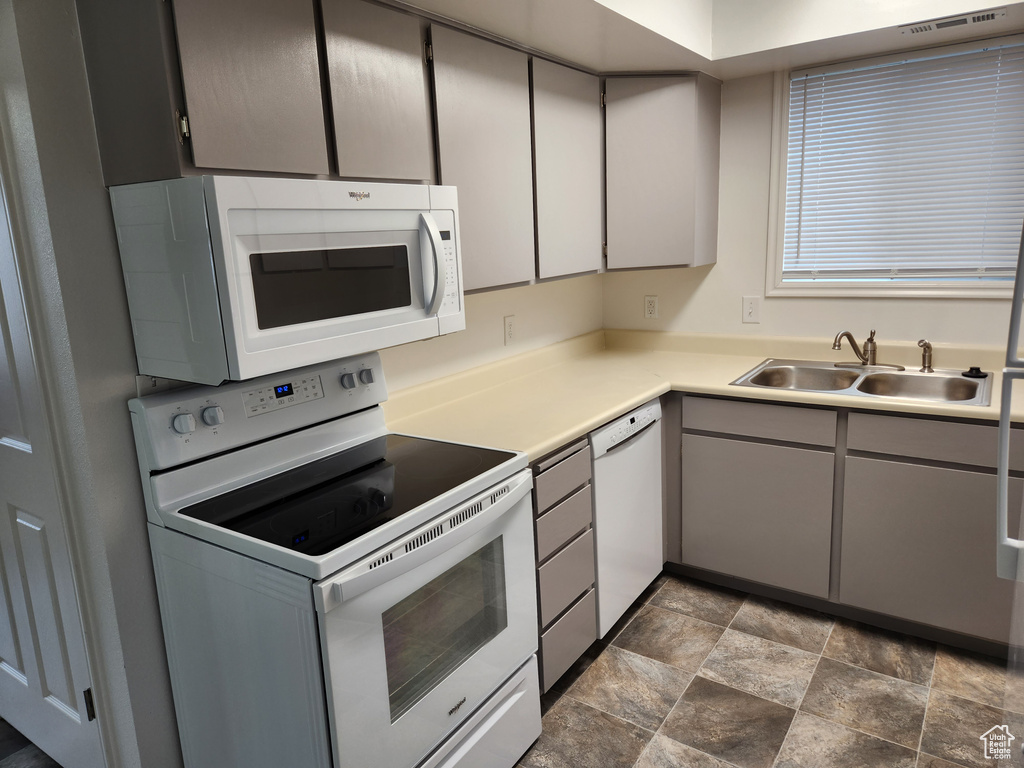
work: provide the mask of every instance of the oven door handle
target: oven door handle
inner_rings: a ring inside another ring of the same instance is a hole
[[[457,508],[415,529],[387,547],[377,551],[338,574],[314,585],[314,599],[318,612],[327,613],[343,603],[408,572],[467,540],[512,510],[521,499],[528,495],[532,486],[532,476],[529,470],[524,470],[504,484],[491,489]],[[484,505],[478,513],[473,514],[473,508],[478,504]]]
[[[433,216],[429,213],[420,213],[420,219],[421,227],[425,230],[426,238],[429,242],[433,257],[433,266],[434,280],[432,296],[429,307],[427,307],[426,295],[427,285],[424,278],[424,306],[427,310],[427,316],[436,316],[444,296],[444,290],[446,283],[445,261],[439,250],[443,246],[439,230]]]

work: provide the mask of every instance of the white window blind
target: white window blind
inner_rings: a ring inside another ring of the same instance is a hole
[[[919,52],[897,61],[889,59],[791,74],[782,282],[827,281],[970,281],[1003,281],[1013,277],[1024,214],[1024,44],[1016,43],[953,53]]]

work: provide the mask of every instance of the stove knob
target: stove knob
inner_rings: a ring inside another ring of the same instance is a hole
[[[353,512],[356,517],[363,518],[368,516],[370,511],[370,502],[364,498],[358,498],[353,504]]]
[[[359,380],[362,384],[368,385],[373,383],[374,379],[373,373],[372,369],[366,368],[367,369],[362,369],[358,372],[358,376]]]
[[[371,489],[369,496],[370,502],[376,507],[377,511],[387,510],[390,506],[390,500],[384,492],[378,489]]]
[[[351,373],[343,373],[341,376],[341,385],[344,389],[349,390],[354,389],[356,385],[355,375]]]
[[[182,413],[174,416],[172,423],[172,427],[175,432],[179,434],[188,434],[193,432],[196,428],[196,420],[193,414],[189,413]]]
[[[222,407],[218,406],[213,406],[204,408],[201,413],[202,421],[209,426],[216,426],[224,423],[224,413]]]

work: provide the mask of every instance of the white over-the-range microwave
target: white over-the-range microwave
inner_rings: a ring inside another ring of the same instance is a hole
[[[110,191],[140,374],[206,384],[247,379],[461,330],[465,327],[456,188],[452,187],[252,177],[202,176],[113,187]]]

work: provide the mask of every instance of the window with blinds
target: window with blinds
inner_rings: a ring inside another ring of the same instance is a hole
[[[1024,217],[1024,43],[1017,41],[966,50],[934,51],[791,73],[790,80],[784,227],[782,235],[782,284],[855,283],[1003,285],[1013,277]]]

